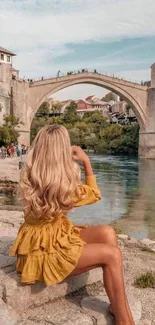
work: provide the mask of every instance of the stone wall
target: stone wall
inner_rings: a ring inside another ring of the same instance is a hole
[[[12,70],[12,66],[9,64],[5,64],[1,63],[0,66],[0,125],[4,124],[3,123],[3,116],[7,114],[10,114],[10,104],[11,88]]]
[[[2,83],[0,81],[0,127],[3,123],[3,116],[10,113],[10,97],[8,93],[8,91],[7,93],[3,87]]]

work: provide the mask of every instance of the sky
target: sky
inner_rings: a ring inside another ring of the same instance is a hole
[[[20,70],[20,76],[28,78],[51,77],[56,76],[58,69],[63,74],[71,70],[75,71],[84,68],[91,70],[97,69],[101,73],[114,74],[132,81],[150,80],[150,66],[155,60],[155,0],[42,0],[0,0],[0,46],[8,49],[17,54],[14,60],[14,67]],[[77,85],[62,90],[53,96],[56,98],[63,100],[70,98],[74,99],[83,98],[93,94],[102,97],[106,91],[103,88],[91,85]]]

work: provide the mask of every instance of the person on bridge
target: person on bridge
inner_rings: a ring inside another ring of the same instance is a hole
[[[115,316],[117,325],[135,325],[126,299],[123,276],[122,259],[120,250],[118,246],[116,233],[111,226],[93,226],[87,227],[79,225],[74,225],[68,217],[68,213],[73,207],[77,207],[98,202],[101,198],[101,194],[96,182],[96,178],[93,172],[90,160],[84,151],[79,147],[75,146],[71,146],[68,132],[65,127],[58,125],[51,125],[43,128],[39,131],[27,156],[27,159],[21,173],[20,188],[24,206],[24,215],[25,221],[20,228],[17,238],[10,252],[11,256],[17,255],[17,263],[16,267],[17,271],[21,276],[21,282],[31,284],[37,281],[43,281],[48,285],[53,285],[62,281],[70,276],[74,276],[95,268],[101,267],[103,270],[105,288],[111,303],[109,309]],[[81,183],[80,168],[77,162],[83,165],[85,173],[85,184]]]

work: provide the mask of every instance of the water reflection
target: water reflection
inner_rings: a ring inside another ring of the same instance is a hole
[[[91,159],[98,183],[102,193],[102,200],[97,204],[87,206],[75,209],[70,215],[71,219],[77,224],[99,224],[114,223],[125,233],[129,234],[131,236],[138,238],[148,237],[155,240],[155,160],[138,160],[138,158],[130,157],[120,157],[96,155],[91,155]],[[9,205],[19,206],[21,204],[15,195],[11,195],[11,193],[7,195],[0,194],[0,206]]]
[[[155,166],[155,160],[139,160],[135,158],[127,157],[118,157],[92,156],[91,158],[96,175],[97,175],[98,183],[102,192],[102,198],[101,202],[95,205],[85,207],[77,210],[72,214],[72,218],[78,223],[83,222],[91,224],[110,223],[114,223],[125,233],[137,238],[149,237],[150,238],[155,239]]]

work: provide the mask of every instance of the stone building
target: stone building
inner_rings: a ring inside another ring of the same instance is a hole
[[[86,101],[90,103],[91,104],[94,111],[96,110],[101,111],[104,117],[108,117],[109,115],[109,109],[111,108],[111,104],[108,102],[106,102],[98,98],[97,96],[93,95],[92,96],[88,96],[86,99]]]
[[[3,119],[4,115],[11,114],[11,101],[12,85],[11,87],[12,82],[12,78],[16,78],[18,75],[18,71],[13,68],[12,65],[12,60],[14,55],[15,57],[15,54],[6,49],[2,47],[0,47],[0,125],[4,124],[3,123]]]

